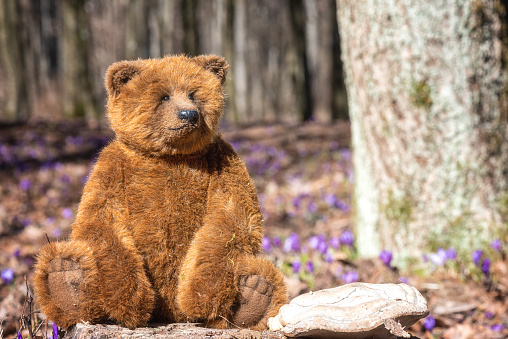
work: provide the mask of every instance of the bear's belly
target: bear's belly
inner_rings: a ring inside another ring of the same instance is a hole
[[[170,166],[145,166],[134,171],[126,189],[128,212],[128,227],[133,235],[136,246],[144,260],[146,272],[161,300],[166,308],[174,309],[174,293],[178,284],[178,276],[181,263],[184,258],[195,233],[202,225],[204,215],[206,211],[207,197],[210,178],[206,162],[202,161],[196,161],[189,164],[181,164]],[[173,317],[173,313],[166,316]]]

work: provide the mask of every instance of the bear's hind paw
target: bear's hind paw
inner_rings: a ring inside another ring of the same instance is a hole
[[[272,302],[274,288],[270,282],[260,275],[249,275],[240,277],[239,286],[239,295],[234,307],[232,322],[237,326],[242,327],[249,327],[257,325],[265,316]]]
[[[48,269],[48,285],[50,294],[54,304],[69,316],[79,319],[81,309],[80,301],[83,293],[81,288],[84,278],[84,273],[79,262],[73,259],[55,258],[49,262]]]

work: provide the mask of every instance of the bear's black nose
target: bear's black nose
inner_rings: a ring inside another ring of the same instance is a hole
[[[179,111],[178,113],[178,117],[180,120],[187,121],[192,124],[193,124],[197,123],[199,119],[199,115],[197,111],[195,110],[186,110],[184,111]]]

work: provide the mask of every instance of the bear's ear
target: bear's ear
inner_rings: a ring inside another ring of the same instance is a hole
[[[140,65],[135,61],[122,61],[113,64],[107,69],[106,74],[105,80],[106,88],[110,97],[115,97],[119,95],[124,85],[127,83],[140,72]]]
[[[192,58],[192,60],[207,70],[208,70],[215,74],[220,80],[222,85],[224,84],[229,66],[226,60],[222,57],[214,55],[201,55],[196,57]]]

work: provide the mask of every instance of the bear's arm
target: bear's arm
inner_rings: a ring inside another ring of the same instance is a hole
[[[79,240],[90,241],[95,244],[99,244],[107,240],[103,237],[109,234],[117,233],[117,238],[125,227],[124,220],[126,216],[125,204],[124,181],[124,175],[123,166],[125,161],[121,150],[114,141],[101,152],[97,161],[84,188],[75,222],[73,223],[71,238],[74,240]]]
[[[242,250],[252,254],[256,254],[260,251],[262,234],[263,219],[255,187],[248,173],[246,166],[236,153],[231,145],[218,137],[216,144],[216,152],[213,156],[216,161],[214,174],[212,177],[209,189],[208,215],[205,218],[205,224],[210,223],[220,228],[220,225],[227,225],[231,227],[226,230],[231,232],[231,238],[234,235],[241,237],[236,241],[242,243]]]
[[[130,327],[144,324],[148,319],[154,303],[154,293],[144,270],[142,258],[135,247],[133,238],[127,228],[126,221],[127,214],[124,191],[125,183],[123,167],[125,162],[123,150],[114,142],[102,151],[85,187],[78,210],[76,219],[72,226],[71,239],[85,242],[91,249],[101,282],[97,297],[101,299],[105,310],[114,319]]]
[[[192,242],[181,270],[178,298],[181,309],[192,318],[203,318],[207,319],[222,318],[226,319],[230,316],[233,304],[238,293],[238,282],[241,276],[255,273],[263,269],[254,256],[260,251],[262,232],[262,216],[254,186],[248,174],[246,167],[230,145],[219,139],[209,157],[214,169],[208,192],[207,214],[205,215],[202,228],[197,232]]]

